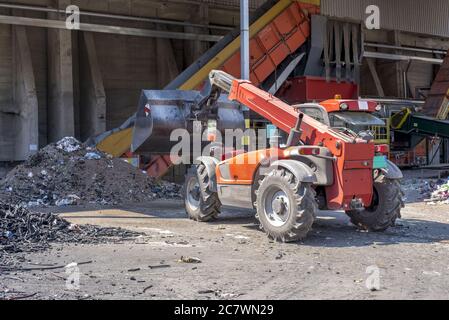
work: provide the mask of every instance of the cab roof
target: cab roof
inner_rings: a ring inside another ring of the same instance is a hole
[[[376,108],[378,105],[378,103],[374,101],[362,100],[345,100],[331,99],[318,103],[325,108],[328,113],[344,111],[355,112],[365,112],[372,113],[376,112]],[[348,107],[344,108],[345,104]]]

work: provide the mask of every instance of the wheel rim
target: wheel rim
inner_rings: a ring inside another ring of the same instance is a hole
[[[200,187],[198,182],[196,178],[190,178],[187,185],[186,196],[187,204],[192,210],[196,210],[200,207],[201,195]]]
[[[281,227],[286,224],[289,218],[290,214],[290,202],[286,193],[281,189],[277,187],[273,186],[267,191],[264,203],[265,208],[264,213],[268,221],[272,226],[277,227]]]

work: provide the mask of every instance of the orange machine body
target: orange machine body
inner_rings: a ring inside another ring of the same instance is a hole
[[[375,154],[375,147],[374,143],[354,138],[334,130],[304,114],[301,128],[302,132],[301,139],[304,145],[326,147],[335,158],[333,168],[334,184],[325,187],[328,208],[332,210],[344,209],[349,210],[354,199],[361,200],[367,206],[372,202],[373,192],[373,162]],[[297,110],[279,99],[256,87],[247,81],[235,80],[232,86],[229,99],[238,101],[270,121],[280,129],[288,133],[295,127],[299,114]],[[276,149],[268,149],[242,154],[218,164],[216,173],[218,185],[251,185],[256,177],[261,163],[266,159],[274,158],[280,160],[289,158],[288,150]],[[222,169],[226,165],[227,177],[223,176]]]

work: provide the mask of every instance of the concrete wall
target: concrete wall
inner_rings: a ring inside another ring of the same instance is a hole
[[[335,17],[365,20],[367,16],[365,12],[367,7],[371,5],[379,6],[380,12],[381,29],[399,30],[409,32],[449,37],[449,21],[447,18],[449,14],[449,2],[446,0],[382,0],[321,0],[321,8],[323,14]]]
[[[94,37],[96,43],[98,58],[106,92],[107,110],[106,118],[107,122],[106,129],[112,129],[118,126],[133,113],[135,112],[140,93],[143,88],[158,88],[158,83],[157,66],[155,39],[143,39],[138,38],[112,35],[102,35],[96,34]]]
[[[164,39],[159,41],[154,38],[92,33],[88,52],[82,31],[61,31],[35,27],[24,27],[29,48],[32,48],[28,65],[32,66],[34,78],[34,94],[37,102],[38,144],[42,147],[64,135],[72,134],[81,139],[85,139],[90,136],[118,126],[134,112],[142,89],[158,89],[166,85],[179,71],[187,67],[197,55],[208,49],[210,42],[192,46],[190,41]],[[87,11],[174,20],[234,27],[239,21],[238,3],[228,3],[209,1],[197,1],[197,5],[191,1],[121,0],[88,1],[84,0],[23,0],[19,4],[47,7],[64,7],[69,3],[77,5],[83,10]],[[0,161],[16,161],[26,159],[19,137],[21,131],[27,130],[23,115],[25,91],[21,89],[22,95],[15,95],[17,81],[13,76],[18,67],[14,62],[13,26],[0,23]],[[135,28],[158,29],[160,25],[150,23],[94,17],[83,17],[82,22]],[[58,17],[53,14],[15,9],[0,9],[0,14],[30,17],[42,19]],[[170,56],[171,72],[161,72],[160,58]],[[192,32],[180,26],[169,25],[164,27],[167,31]],[[227,31],[199,29],[201,33],[223,34]],[[251,6],[255,8],[260,4],[253,1]],[[17,1],[5,1],[16,5]],[[91,60],[96,60],[94,67]]]
[[[93,133],[101,132],[102,128],[111,129],[119,125],[135,111],[141,89],[161,89],[173,76],[167,72],[161,72],[161,59],[170,56],[169,65],[180,71],[190,65],[196,56],[209,47],[208,43],[194,44],[190,41],[158,39],[94,33],[91,38],[93,43],[88,51],[82,32],[73,31],[64,40],[59,33],[55,38],[55,32],[43,28],[25,27],[28,43],[31,50],[31,64],[34,74],[35,92],[38,103],[38,127],[39,143],[41,147],[55,140],[59,134],[54,133],[55,122],[61,124],[59,131],[73,125],[72,133],[82,140]],[[239,23],[238,1],[211,0],[197,1],[170,0],[165,1],[147,0],[106,0],[98,1],[74,0],[69,2],[78,5],[82,10],[201,23],[234,27]],[[0,161],[20,160],[14,153],[18,142],[15,128],[19,128],[18,103],[14,99],[14,85],[13,32],[11,26],[0,24]],[[402,84],[394,77],[398,69],[405,69],[406,65],[388,61],[376,61],[376,66],[387,96],[400,97]],[[430,85],[435,73],[434,66],[414,62],[409,68],[409,80],[412,93],[414,88]],[[400,33],[400,44],[433,48],[449,48],[449,40],[441,38]],[[160,25],[143,22],[134,22],[105,18],[84,17],[83,22],[139,28],[158,29]],[[362,66],[361,93],[365,95],[377,95],[368,67]],[[69,124],[64,120],[58,121],[54,114],[62,91],[73,100],[68,108],[64,106],[60,111],[67,113],[59,119],[70,119]],[[391,35],[386,31],[367,32],[367,41],[386,43],[392,43]],[[47,13],[0,9],[0,14],[11,14],[46,19]],[[20,0],[21,4],[55,7],[57,0]],[[208,32],[223,35],[226,31],[188,29],[172,26],[165,26],[169,31],[186,32]],[[65,89],[57,88],[58,78],[69,71],[71,78]],[[65,69],[58,74],[54,69],[62,55],[66,55]],[[252,8],[256,8],[263,1],[251,1]],[[93,48],[96,61],[91,63]],[[59,46],[59,51],[55,50],[55,46]]]

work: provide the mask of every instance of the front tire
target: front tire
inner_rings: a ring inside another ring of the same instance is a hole
[[[297,181],[296,177],[290,172],[284,169],[274,170],[264,178],[257,192],[256,206],[257,210],[257,218],[260,223],[260,227],[272,238],[277,241],[288,242],[295,242],[305,238],[311,229],[315,218],[318,207],[315,197],[315,192],[311,185]]]
[[[208,222],[218,217],[221,209],[221,203],[218,197],[218,194],[210,191],[209,185],[210,181],[206,168],[202,163],[200,165],[192,167],[187,174],[183,190],[185,207],[186,212],[190,219],[200,222]],[[202,195],[201,188],[203,192]]]
[[[346,212],[350,218],[352,223],[361,229],[374,232],[382,232],[395,225],[397,219],[401,218],[401,210],[404,206],[402,196],[403,196],[399,181],[382,177],[374,182],[374,197],[372,205],[362,211],[350,211]]]

